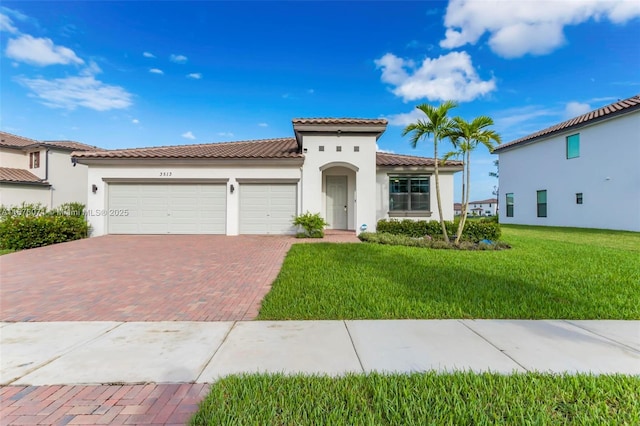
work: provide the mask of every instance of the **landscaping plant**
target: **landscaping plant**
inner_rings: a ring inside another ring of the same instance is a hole
[[[307,212],[305,213],[294,217],[293,224],[302,228],[305,232],[297,234],[298,237],[303,238],[320,238],[324,237],[324,228],[329,225],[321,216],[320,213],[313,213]]]

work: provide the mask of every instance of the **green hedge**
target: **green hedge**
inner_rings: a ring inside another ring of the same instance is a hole
[[[439,221],[416,221],[408,219],[400,220],[393,219],[389,220],[384,219],[377,222],[377,232],[398,235],[402,235],[415,238],[423,237],[427,235],[433,238],[439,238],[442,233]],[[486,220],[468,220],[465,224],[461,239],[462,241],[478,242],[485,239],[493,241],[499,240],[501,235],[501,230],[499,224],[494,221]],[[452,238],[456,234],[458,222],[445,221],[448,235]]]
[[[82,214],[84,207],[80,204],[74,203],[69,206],[64,206],[48,212],[40,206],[24,205],[18,208],[4,209],[14,212],[10,214],[5,214],[0,222],[0,249],[21,250],[85,238],[89,235],[89,226]]]

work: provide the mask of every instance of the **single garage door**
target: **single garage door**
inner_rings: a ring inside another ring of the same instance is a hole
[[[240,184],[240,234],[287,234],[296,232],[291,222],[297,211],[297,184],[250,184]]]
[[[108,229],[110,234],[226,234],[226,184],[152,184],[114,183],[109,185]]]

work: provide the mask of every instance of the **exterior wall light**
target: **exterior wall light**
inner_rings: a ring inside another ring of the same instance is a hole
[[[92,193],[95,193],[93,194],[97,193],[98,188],[97,185],[93,184],[92,185],[91,190],[92,188]]]
[[[233,194],[235,189],[234,185],[232,183],[230,186],[230,193]]]

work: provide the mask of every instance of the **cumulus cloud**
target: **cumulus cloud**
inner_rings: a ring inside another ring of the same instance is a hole
[[[376,67],[382,69],[381,81],[395,87],[391,91],[406,102],[424,98],[431,101],[442,100],[471,101],[496,89],[495,79],[484,81],[480,79],[473,66],[471,58],[466,52],[452,52],[434,59],[426,57],[419,65],[411,60],[400,58],[389,52],[375,61]]]
[[[198,80],[202,78],[202,74],[200,73],[191,73],[187,75],[187,78],[194,79]]]
[[[584,114],[592,110],[591,106],[587,103],[573,102],[568,102],[565,108],[565,118],[573,118]]]
[[[416,108],[413,109],[413,110],[407,113],[393,114],[386,117],[390,125],[397,126],[406,126],[412,123],[415,123],[418,119],[422,119],[425,117],[424,113]]]
[[[393,153],[395,152],[391,150],[387,150],[380,148],[380,147],[377,143],[376,146],[376,150],[377,152],[386,153]]]
[[[14,26],[12,21],[10,17],[4,14],[0,14],[0,31],[5,31],[11,33],[17,33],[18,31],[16,27]]]
[[[602,0],[559,1],[541,3],[534,1],[491,0],[451,0],[447,8],[444,21],[446,29],[445,37],[440,43],[441,47],[451,49],[470,44],[475,44],[485,33],[489,34],[488,43],[492,51],[498,55],[507,58],[521,57],[527,54],[540,55],[550,53],[567,42],[563,31],[566,26],[579,24],[590,20],[609,19],[612,23],[620,24],[640,16],[640,3],[636,0],[620,0],[616,1]]]
[[[171,56],[170,54],[170,59],[172,62],[179,63],[186,63],[188,60],[187,56],[181,55],[172,54]]]
[[[147,58],[153,58],[157,57],[153,54],[149,52],[145,51],[144,53],[143,51],[143,56]]]
[[[191,132],[193,131],[188,131],[180,135],[184,138],[194,140],[196,139],[195,135]]]
[[[7,57],[11,58],[17,61],[23,62],[39,66],[44,66],[56,64],[82,64],[85,62],[77,56],[73,50],[63,46],[56,46],[50,38],[36,38],[28,34],[24,34],[17,38],[11,39],[8,41],[5,53]]]
[[[259,125],[257,126],[262,127],[268,127],[268,123],[264,122],[262,122],[257,124]]]
[[[165,73],[160,69],[154,68],[152,68],[148,70],[150,71],[148,72],[161,75]]]
[[[132,95],[120,86],[109,85],[96,79],[94,75],[81,75],[77,76],[47,80],[43,78],[28,78],[20,77],[15,80],[32,91],[32,96],[40,100],[44,105],[55,108],[62,108],[72,110],[78,107],[83,107],[99,111],[128,108],[132,103]]]
[[[137,119],[132,119],[132,123],[135,124],[139,124],[139,120]]]

